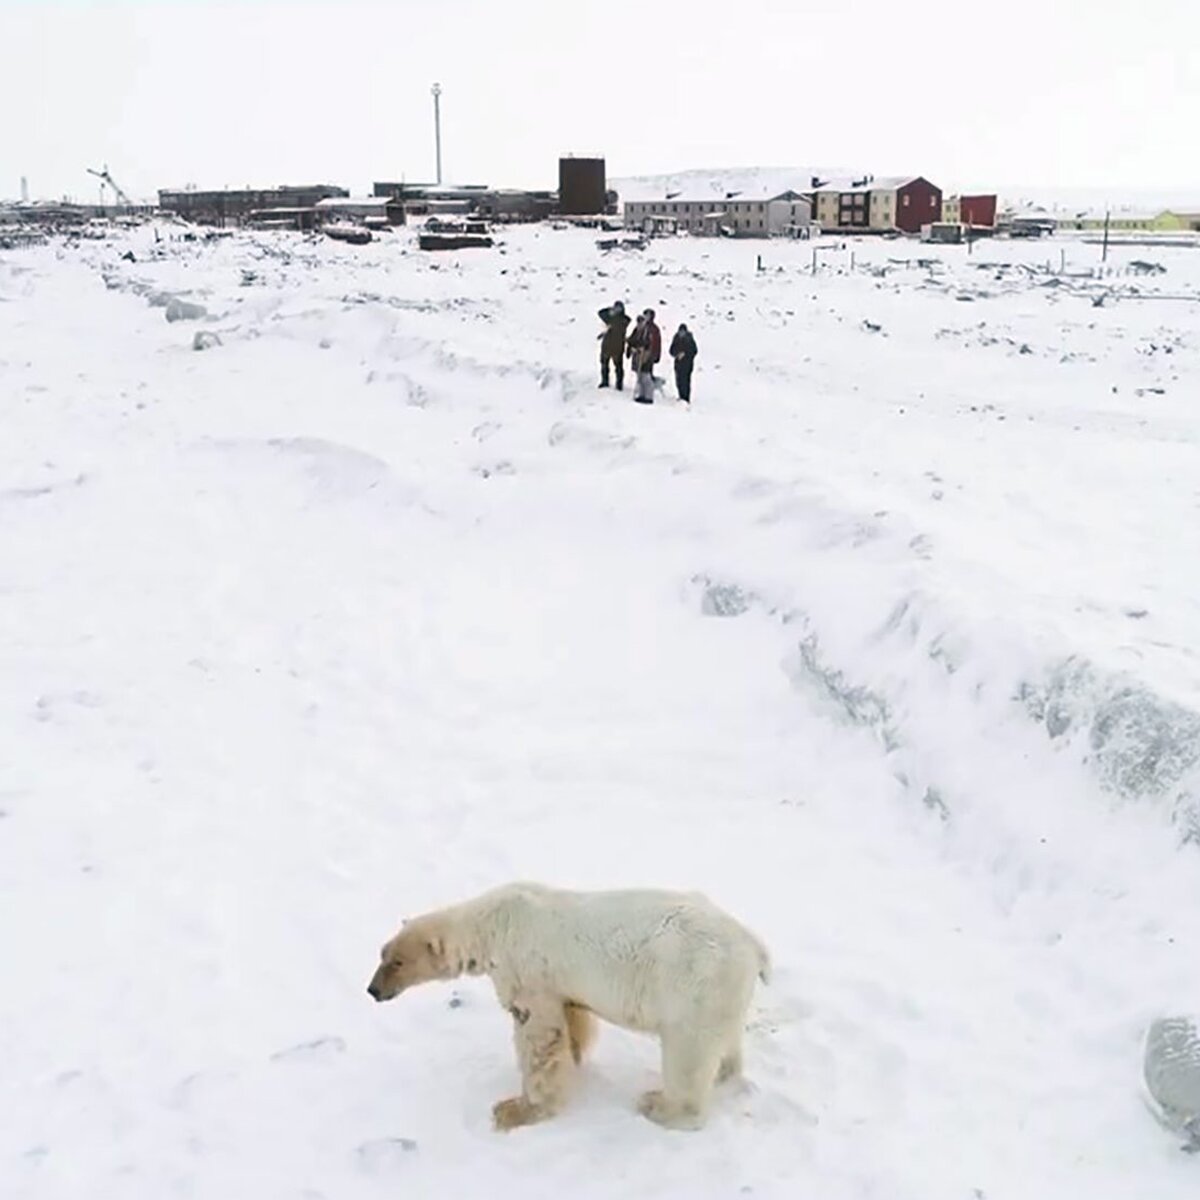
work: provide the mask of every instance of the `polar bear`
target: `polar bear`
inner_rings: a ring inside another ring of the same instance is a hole
[[[366,990],[377,1001],[386,1001],[417,984],[469,974],[490,976],[501,1004],[512,1016],[523,1093],[493,1105],[494,1126],[503,1131],[551,1118],[566,1104],[573,1071],[594,1037],[596,1017],[626,1028],[658,1035],[661,1042],[663,1087],[643,1095],[638,1108],[646,1117],[671,1129],[698,1129],[705,1123],[713,1084],[741,1074],[743,1027],[756,979],[769,980],[770,958],[761,941],[700,893],[636,890],[585,892],[560,890],[533,883],[511,883],[467,901],[410,919],[382,948],[381,961]]]

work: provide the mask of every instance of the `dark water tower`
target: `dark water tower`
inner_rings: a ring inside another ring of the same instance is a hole
[[[560,212],[565,215],[585,215],[604,214],[606,205],[606,171],[604,158],[584,158],[566,157],[559,160],[559,184]]]

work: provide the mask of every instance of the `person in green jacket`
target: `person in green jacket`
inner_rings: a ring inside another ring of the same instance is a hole
[[[617,300],[612,306],[600,309],[599,316],[605,327],[604,332],[600,335],[601,387],[609,387],[610,365],[615,369],[615,384],[617,390],[623,390],[624,362],[626,343],[626,333],[630,318],[625,313],[623,302]]]

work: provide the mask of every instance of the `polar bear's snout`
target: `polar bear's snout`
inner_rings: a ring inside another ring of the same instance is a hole
[[[387,990],[384,967],[380,966],[373,975],[367,987],[368,994],[378,1002],[391,998],[395,994]]]
[[[380,962],[367,987],[368,994],[378,1002],[392,999],[410,987],[433,980],[451,978],[459,973],[449,962],[443,940],[429,921],[418,919],[405,925],[398,934],[383,946],[380,953]]]
[[[378,1003],[395,997],[403,989],[403,985],[397,985],[392,977],[395,973],[392,967],[386,963],[381,963],[374,973],[367,987],[368,994]]]

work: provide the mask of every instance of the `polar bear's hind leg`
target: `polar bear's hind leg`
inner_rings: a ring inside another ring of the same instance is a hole
[[[718,1083],[740,1079],[742,1075],[743,1061],[741,1042],[740,1038],[733,1046],[727,1049],[720,1061],[716,1078]]]
[[[581,1063],[595,1039],[598,1031],[596,1018],[591,1010],[567,1001],[565,1005],[565,1018],[570,1040],[572,1056],[576,1064]]]
[[[721,1060],[721,1051],[689,1031],[666,1031],[662,1037],[663,1090],[644,1093],[639,1103],[639,1111],[649,1119],[669,1129],[696,1130],[702,1128],[707,1118],[709,1102]]]

